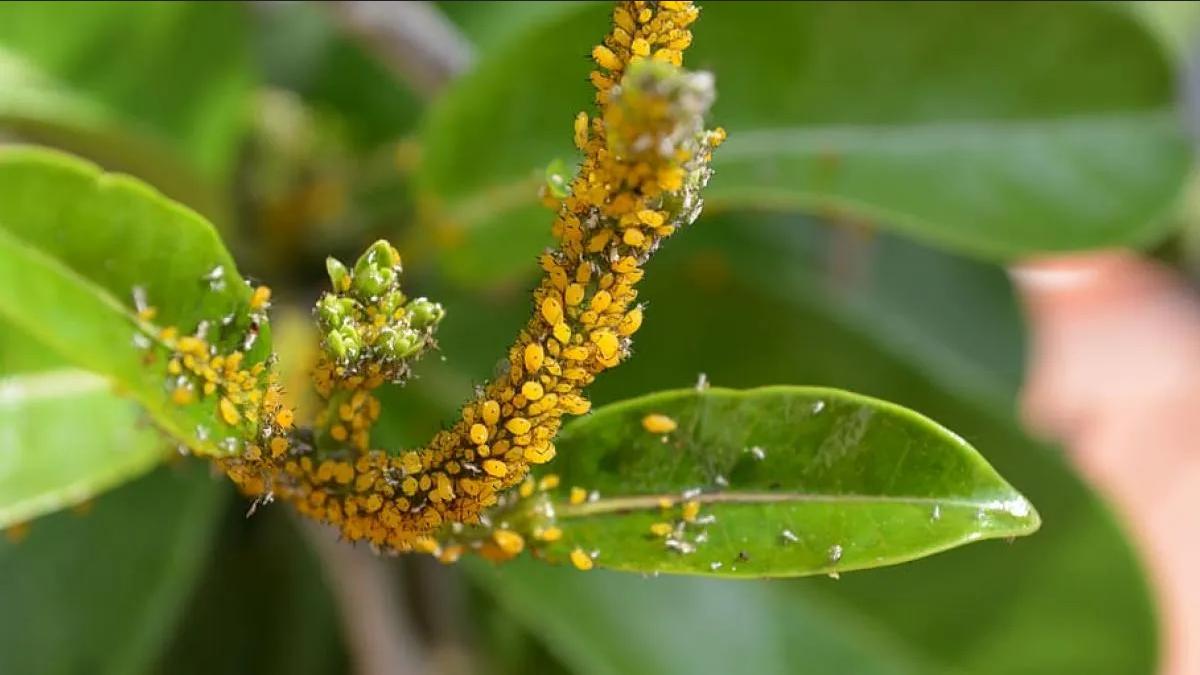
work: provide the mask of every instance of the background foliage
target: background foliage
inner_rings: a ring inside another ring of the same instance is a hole
[[[1171,3],[802,3],[708,2],[686,62],[716,72],[720,99],[713,118],[729,130],[704,218],[655,257],[642,296],[651,303],[633,360],[601,378],[593,390],[597,404],[694,384],[701,371],[718,387],[801,384],[851,389],[917,409],[960,433],[1039,508],[1045,524],[1036,536],[1013,543],[987,542],[894,568],[793,581],[739,582],[576,572],[523,561],[498,569],[474,560],[445,570],[425,560],[396,560],[418,635],[449,674],[469,662],[480,673],[678,674],[709,672],[854,674],[1150,673],[1157,633],[1139,564],[1107,510],[1069,471],[1057,452],[1025,438],[1012,417],[1023,360],[1022,323],[1000,264],[1018,254],[1113,244],[1170,245],[1193,156],[1177,111],[1188,16]],[[535,188],[547,163],[571,157],[570,120],[588,101],[586,52],[606,30],[607,2],[437,3],[475,45],[474,67],[431,101],[422,100],[341,32],[317,3],[0,3],[0,132],[4,139],[48,143],[137,176],[214,220],[244,272],[272,285],[281,305],[307,308],[319,287],[326,253],[348,259],[379,235],[402,243],[408,287],[451,308],[439,337],[446,361],[426,363],[377,431],[393,446],[425,440],[483,378],[526,317],[535,256],[548,241],[548,214],[536,204]],[[154,464],[130,458],[119,488],[99,495],[86,517],[68,509],[37,519],[21,543],[0,543],[0,673],[348,672],[350,665],[326,579],[291,520],[278,508],[244,519],[246,504],[194,462]],[[43,387],[37,397],[13,395],[70,366],[6,324],[0,328],[0,488],[14,446],[60,467],[79,448],[152,456],[157,450],[130,410],[84,386]],[[307,336],[277,316],[276,333],[286,363]],[[115,481],[60,493],[54,507],[79,504]]]

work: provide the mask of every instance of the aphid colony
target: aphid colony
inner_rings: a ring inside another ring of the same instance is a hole
[[[559,245],[539,258],[545,276],[533,294],[534,314],[509,349],[499,375],[462,408],[460,419],[420,449],[390,453],[373,445],[370,432],[381,411],[372,391],[387,383],[404,383],[414,361],[435,346],[433,335],[445,312],[425,298],[410,300],[400,290],[400,255],[384,241],[371,246],[350,270],[332,259],[327,266],[333,289],[319,300],[315,312],[322,331],[322,357],[313,372],[313,383],[324,404],[311,429],[296,429],[295,413],[283,404],[282,393],[262,362],[246,368],[241,352],[218,354],[202,335],[179,336],[169,327],[158,336],[171,351],[168,370],[177,385],[171,397],[180,405],[215,395],[215,416],[228,436],[246,439],[245,445],[230,446],[218,463],[247,495],[291,502],[306,516],[337,526],[348,541],[364,540],[388,552],[424,551],[450,561],[466,546],[455,542],[472,524],[488,528],[488,536],[471,538],[469,547],[494,560],[510,558],[525,549],[526,539],[549,543],[563,536],[550,515],[526,508],[554,479],[526,480],[531,465],[548,463],[556,454],[553,442],[565,415],[584,415],[591,407],[583,392],[598,374],[624,360],[644,316],[634,287],[643,277],[642,267],[666,237],[698,218],[712,150],[725,138],[723,130],[705,131],[702,122],[714,98],[711,76],[678,70],[698,12],[691,2],[618,2],[613,15],[614,29],[592,55],[600,68],[591,74],[600,114],[591,120],[582,112],[575,123],[575,142],[586,156],[566,191],[549,196],[558,210],[552,229]],[[489,521],[489,510],[506,508],[501,496],[516,487],[527,527],[500,527]],[[590,568],[596,555],[579,550],[568,556],[578,568]],[[261,287],[254,292],[251,311],[265,307],[270,292]],[[653,428],[669,432],[664,420],[655,420]]]

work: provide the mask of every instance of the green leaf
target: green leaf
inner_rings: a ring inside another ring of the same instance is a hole
[[[62,154],[40,148],[0,148],[0,289],[0,322],[40,342],[65,362],[100,376],[139,403],[158,427],[197,452],[217,452],[216,396],[198,397],[199,403],[180,407],[171,402],[164,352],[153,344],[156,336],[136,315],[135,288],[143,289],[149,303],[158,308],[157,326],[177,326],[183,335],[192,333],[203,321],[210,322],[209,339],[222,354],[241,349],[250,323],[251,288],[240,276],[211,225],[190,211],[167,200],[133,178],[101,173],[96,167]],[[266,358],[270,339],[265,325],[245,360],[247,367]],[[219,266],[220,281],[211,280]]]
[[[121,2],[74,3],[18,1],[0,5],[0,47],[18,55],[71,92],[78,99],[88,100],[132,128],[141,130],[173,147],[190,159],[207,179],[223,179],[233,166],[240,137],[246,126],[253,87],[246,9],[237,3],[189,3],[155,2],[137,5]],[[153,180],[153,173],[141,177]]]
[[[591,391],[595,406],[694,383],[701,372],[721,387],[749,388],[780,380],[843,389],[889,400],[936,419],[977,447],[991,465],[1035,504],[1044,524],[1036,535],[1009,545],[999,541],[981,542],[908,564],[825,578],[739,582],[670,575],[652,579],[601,570],[584,573],[535,561],[465,567],[528,632],[541,637],[570,671],[584,675],[674,675],[735,669],[758,674],[865,675],[1057,675],[1068,672],[1120,675],[1154,672],[1156,660],[1155,620],[1144,573],[1117,523],[1060,454],[1023,436],[1012,418],[1022,365],[1023,329],[1004,270],[956,258],[884,234],[866,242],[850,257],[838,252],[845,233],[795,216],[724,214],[702,223],[674,239],[651,260],[638,299],[650,303],[630,360],[599,378]],[[438,335],[445,361],[430,359],[418,366],[420,376],[401,391],[382,391],[385,412],[372,438],[387,447],[414,447],[456,417],[457,408],[487,376],[529,314],[527,286],[477,291],[432,287],[426,291],[452,308]],[[569,459],[563,450],[550,470]]]
[[[0,539],[0,673],[109,673],[135,674],[145,672],[157,659],[177,623],[183,605],[202,570],[226,486],[210,478],[198,462],[184,470],[164,469],[100,498],[86,517],[61,512],[33,524],[27,539],[15,544]]]
[[[170,675],[225,673],[283,673],[299,675],[318,675],[348,672],[337,608],[325,580],[326,574],[299,535],[290,507],[261,509],[251,518],[247,518],[245,500],[226,501],[222,524],[207,570],[196,586],[182,623],[154,672]]]
[[[933,675],[946,672],[928,658],[887,633],[888,627],[872,623],[870,617],[829,603],[814,602],[794,592],[781,592],[779,582],[755,583],[693,577],[666,576],[647,579],[601,570],[583,575],[569,568],[551,567],[525,558],[495,569],[473,560],[465,561],[465,571],[510,612],[508,617],[542,639],[573,675],[691,675],[697,673],[751,672],[757,675]]]
[[[1176,91],[1168,52],[1138,19],[1101,3],[839,2],[771,3],[705,3],[685,65],[715,71],[719,97],[711,119],[729,131],[729,141],[714,154],[715,175],[705,197],[710,209],[749,207],[840,213],[975,256],[1003,259],[1034,252],[1152,243],[1167,231],[1169,214],[1193,159],[1175,110]],[[536,206],[535,172],[555,157],[571,157],[571,121],[578,110],[590,110],[586,54],[607,30],[609,4],[580,3],[577,11],[534,26],[481,58],[478,69],[460,81],[428,112],[420,187],[441,202],[440,229],[455,229],[457,246],[446,251],[446,269],[461,282],[481,283],[527,269],[525,262],[549,241],[549,214]]]
[[[207,179],[198,172],[187,159],[151,135],[140,133],[135,124],[124,122],[110,110],[39,71],[30,62],[0,47],[0,128],[15,133],[24,140],[59,147],[101,163],[109,169],[144,177],[166,194],[212,217],[219,217],[225,207]]]
[[[831,389],[776,386],[739,391],[714,388],[701,393],[693,389],[659,393],[607,406],[565,427],[557,442],[560,457],[546,470],[559,475],[563,484],[549,496],[563,538],[546,548],[547,557],[562,559],[575,547],[597,555],[595,565],[621,571],[696,574],[731,577],[774,577],[837,573],[906,562],[978,540],[1015,537],[1034,533],[1041,523],[1033,507],[961,439],[919,414],[882,401]],[[596,494],[583,503],[569,503],[569,491],[579,487]],[[676,427],[652,432],[642,422],[657,418]],[[651,534],[654,525],[672,528],[670,534]],[[687,514],[688,503],[699,510]]]
[[[167,445],[156,431],[145,428],[135,404],[112,395],[110,383],[97,375],[65,365],[58,357],[16,329],[0,332],[0,528],[81,503],[110,488],[148,472],[162,460]]]

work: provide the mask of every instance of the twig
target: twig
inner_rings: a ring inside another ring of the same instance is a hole
[[[347,647],[355,663],[357,675],[424,675],[431,672],[426,654],[404,609],[402,592],[391,571],[388,559],[378,557],[366,548],[338,541],[333,531],[306,518],[297,518],[301,529],[321,561],[329,584],[339,608]]]
[[[425,98],[431,98],[450,80],[468,69],[474,61],[474,50],[467,38],[430,2],[409,0],[391,1],[343,0],[322,2],[341,26],[357,38],[387,66],[397,78]]]

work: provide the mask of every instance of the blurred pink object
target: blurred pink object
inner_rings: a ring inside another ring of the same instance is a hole
[[[1023,418],[1031,432],[1064,445],[1082,474],[1110,501],[1137,546],[1156,591],[1163,642],[1160,675],[1200,675],[1200,299],[1174,271],[1130,253],[1114,251],[1028,261],[1010,270],[1026,309],[1031,350],[1021,405]]]

